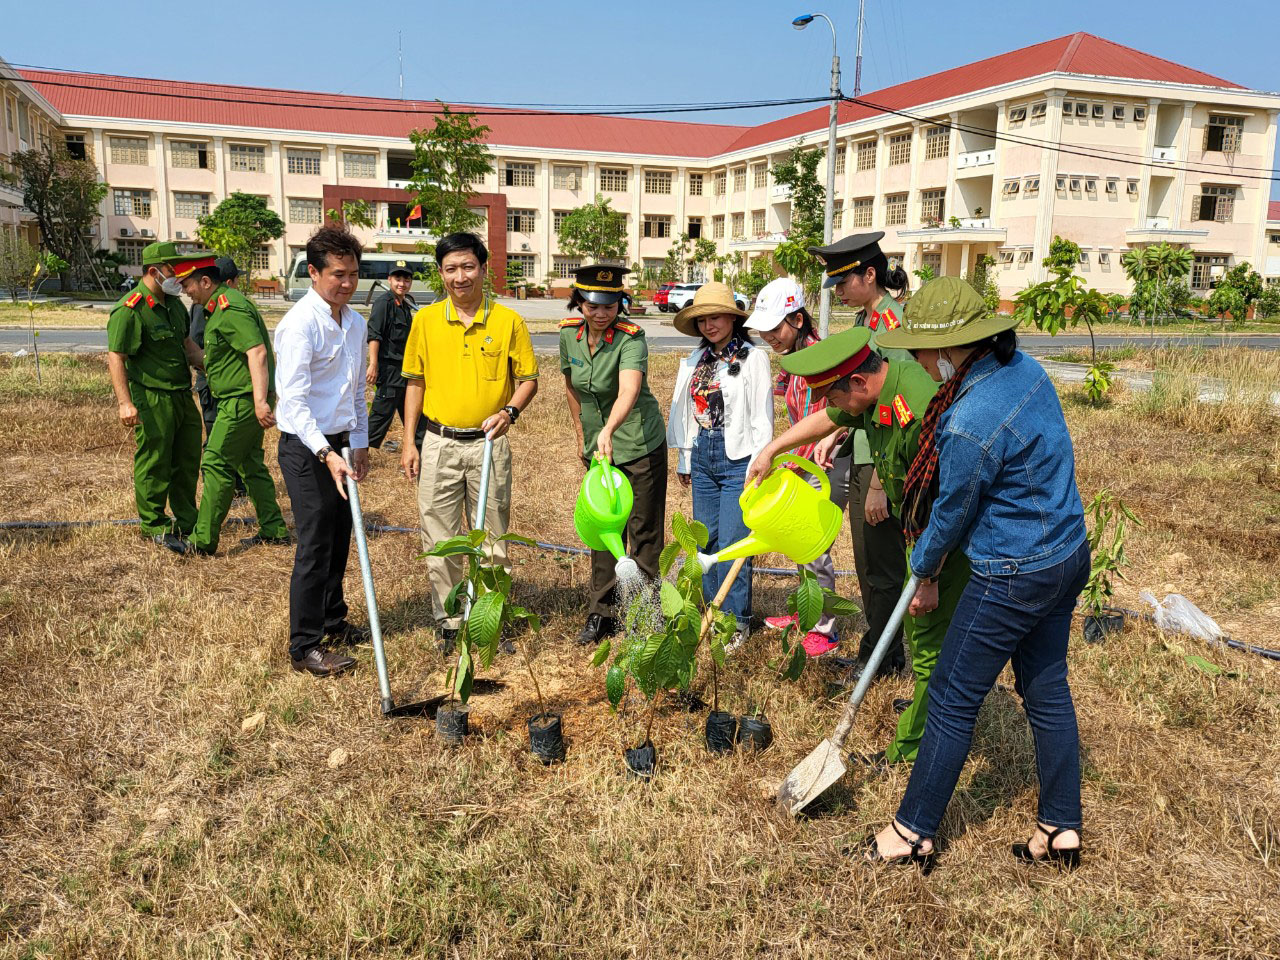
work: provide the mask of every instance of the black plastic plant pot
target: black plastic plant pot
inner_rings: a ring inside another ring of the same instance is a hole
[[[461,745],[469,729],[468,719],[469,715],[467,708],[462,706],[452,707],[442,705],[436,712],[436,730],[446,744],[453,746]]]
[[[771,725],[767,718],[760,716],[751,716],[743,715],[739,719],[736,741],[745,749],[760,751],[767,749],[774,739]]]
[[[551,764],[564,760],[566,752],[563,736],[561,715],[552,711],[536,715],[527,722],[532,752],[545,764]]]
[[[737,717],[725,711],[711,711],[707,716],[705,731],[705,738],[707,749],[714,754],[721,754],[728,753],[733,751],[737,733],[738,723]]]
[[[623,752],[628,774],[632,779],[647,780],[652,778],[656,771],[656,749],[650,740],[641,746],[629,749]]]
[[[1102,643],[1107,635],[1122,632],[1126,620],[1123,614],[1109,613],[1105,614],[1085,616],[1083,624],[1083,630],[1085,641],[1092,643]]]

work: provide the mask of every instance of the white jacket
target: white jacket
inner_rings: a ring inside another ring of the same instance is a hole
[[[724,436],[726,455],[731,459],[754,458],[774,437],[773,381],[767,351],[757,346],[751,346],[737,376],[730,376],[724,363],[720,363],[720,384],[725,410]],[[677,473],[691,473],[691,451],[699,430],[690,389],[691,379],[704,350],[700,345],[682,362],[678,372],[668,419],[667,445],[678,450]]]

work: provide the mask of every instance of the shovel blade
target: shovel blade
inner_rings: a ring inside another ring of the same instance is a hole
[[[778,789],[778,802],[790,815],[795,816],[843,777],[847,769],[841,748],[829,738],[824,740],[790,772]]]
[[[403,717],[425,717],[434,718],[439,706],[446,700],[448,694],[433,697],[423,701],[402,704],[393,706],[383,711],[383,716],[396,718]]]

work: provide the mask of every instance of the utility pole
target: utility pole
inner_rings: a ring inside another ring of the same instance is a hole
[[[859,0],[859,8],[857,28],[855,74],[853,95],[855,98],[860,96],[861,90],[862,50],[865,7],[865,0]]]
[[[399,97],[402,101],[404,97],[403,63],[402,50],[402,34],[398,30],[398,53],[399,75]]]

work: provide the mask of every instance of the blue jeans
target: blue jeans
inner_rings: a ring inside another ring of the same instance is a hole
[[[1079,730],[1068,684],[1066,658],[1071,616],[1091,567],[1087,542],[1061,563],[1030,573],[988,576],[974,572],[957,605],[928,688],[929,702],[927,722],[910,780],[896,817],[901,824],[922,837],[935,837],[969,751],[978,712],[1006,662],[1012,662],[1017,693],[1021,696],[1034,739],[1040,792],[1037,817],[1046,825],[1079,830],[1081,825]]]
[[[708,553],[713,553],[740,540],[748,534],[738,500],[743,490],[750,458],[732,460],[726,457],[722,430],[701,429],[695,440],[691,460],[691,466],[694,520],[705,524],[709,532]],[[752,561],[747,559],[728,594],[722,609],[734,615],[741,629],[749,628],[752,604]],[[703,576],[703,590],[707,603],[717,594],[730,567],[731,562],[720,562]]]

